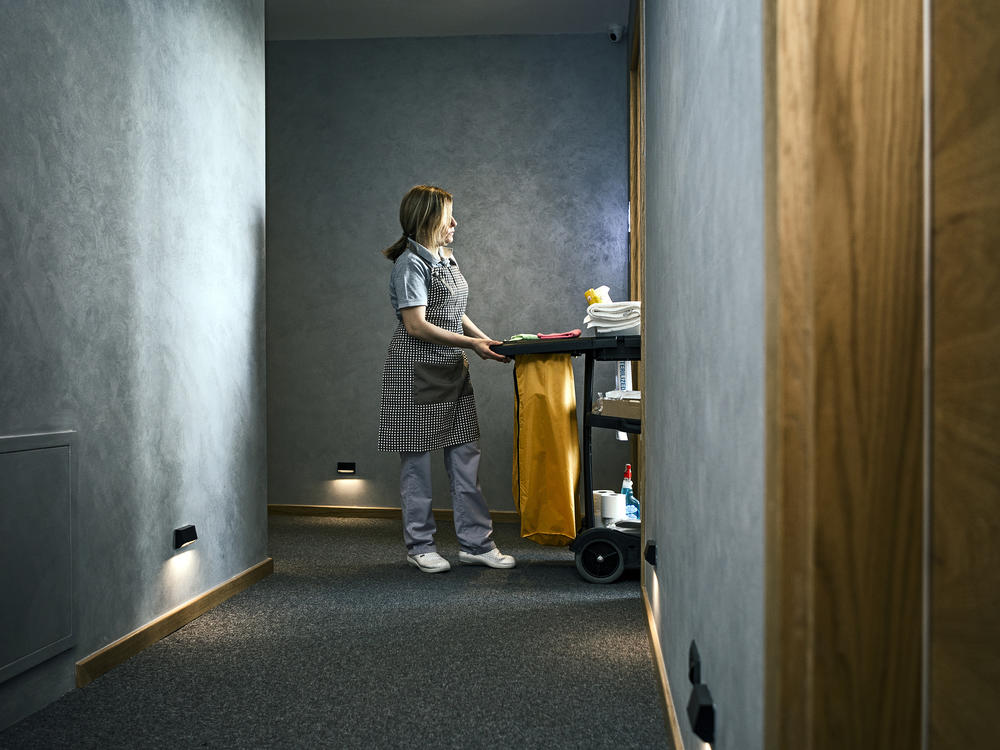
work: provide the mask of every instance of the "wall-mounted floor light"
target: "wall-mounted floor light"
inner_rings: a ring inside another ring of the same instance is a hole
[[[655,567],[657,563],[656,544],[655,540],[647,540],[644,550],[644,558],[648,564]]]
[[[189,545],[196,541],[198,538],[195,525],[191,524],[174,529],[174,549],[180,549]]]
[[[714,743],[715,739],[716,720],[714,700],[708,687],[701,680],[701,659],[696,643],[692,640],[689,650],[689,679],[693,687],[687,706],[687,712],[691,728],[698,738],[709,744]]]
[[[341,476],[356,475],[357,471],[355,462],[337,462],[337,474]]]
[[[693,686],[692,692],[687,707],[687,711],[692,731],[700,739],[707,743],[712,744],[715,740],[715,707],[713,698],[709,689],[705,684],[700,683]]]

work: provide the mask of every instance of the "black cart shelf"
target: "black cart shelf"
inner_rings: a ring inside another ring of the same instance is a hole
[[[605,528],[595,522],[593,498],[592,451],[592,428],[603,428],[635,434],[641,433],[641,420],[612,417],[593,413],[593,374],[595,361],[637,361],[641,359],[641,335],[616,336],[600,334],[599,336],[558,339],[544,339],[507,342],[490,347],[497,353],[514,358],[524,354],[564,353],[585,358],[583,425],[581,451],[583,483],[583,501],[585,512],[582,529],[570,547],[576,552],[578,569],[584,578],[593,582],[609,583],[617,579],[625,567],[638,567],[640,539],[638,524],[616,528]]]

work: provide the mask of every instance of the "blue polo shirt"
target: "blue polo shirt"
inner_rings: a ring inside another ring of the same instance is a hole
[[[409,243],[409,249],[401,254],[394,263],[389,283],[390,299],[398,319],[402,320],[400,309],[417,306],[426,306],[428,302],[428,292],[431,281],[432,267],[456,264],[453,258],[444,259],[419,243],[411,239]]]

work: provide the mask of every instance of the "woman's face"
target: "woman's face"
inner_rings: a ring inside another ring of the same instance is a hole
[[[452,213],[452,203],[447,203],[444,208],[442,220],[435,238],[436,244],[440,246],[450,245],[454,238],[455,228],[457,224]]]

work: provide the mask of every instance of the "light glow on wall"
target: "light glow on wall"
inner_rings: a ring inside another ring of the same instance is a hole
[[[326,495],[333,505],[356,505],[361,498],[369,497],[368,480],[357,477],[348,476],[326,481]]]
[[[200,549],[196,546],[184,548],[167,559],[164,564],[161,575],[162,581],[162,590],[167,601],[184,601],[195,595],[194,585],[197,579],[200,568]]]
[[[651,567],[647,567],[646,588],[647,597],[656,622],[660,622],[661,611],[660,608],[660,588],[658,584],[657,571]]]

